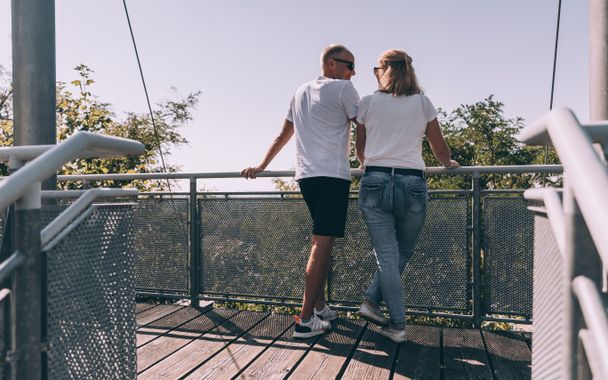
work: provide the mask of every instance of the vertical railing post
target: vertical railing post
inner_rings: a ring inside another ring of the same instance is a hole
[[[200,244],[198,220],[197,182],[197,178],[191,177],[190,182],[189,202],[190,208],[189,216],[190,220],[190,298],[191,306],[196,307],[199,305],[200,288]]]
[[[481,262],[481,207],[481,178],[479,173],[475,172],[472,177],[472,189],[473,193],[472,206],[472,253],[473,265],[472,269],[473,281],[473,287],[472,291],[473,297],[473,323],[475,327],[479,327],[481,324],[482,309]]]
[[[41,350],[42,323],[41,310],[42,261],[40,236],[41,226],[40,220],[41,214],[41,184],[37,183],[17,202],[15,220],[15,249],[20,251],[25,257],[25,264],[16,271],[13,277],[13,293],[11,298],[12,342],[12,378],[33,380],[41,379],[41,363],[42,359]]]
[[[602,284],[602,270],[603,266],[587,227],[587,225],[579,208],[568,180],[567,172],[565,173],[564,180],[563,209],[566,220],[566,241],[565,276],[568,292],[564,303],[565,315],[564,347],[562,361],[566,370],[564,379],[577,379],[578,365],[579,331],[586,326],[576,296],[571,288],[573,279],[580,275],[590,278],[600,289]]]

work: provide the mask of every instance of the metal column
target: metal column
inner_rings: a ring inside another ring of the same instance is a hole
[[[14,133],[14,146],[56,144],[56,90],[55,39],[55,0],[12,0],[12,50]],[[13,282],[12,313],[13,328],[12,335],[13,351],[11,361],[12,372],[15,379],[39,379],[43,376],[42,371],[41,339],[42,329],[41,300],[42,284],[42,259],[40,249],[40,193],[41,185],[37,184],[17,203],[15,219],[15,248],[26,256],[26,264],[15,273]],[[56,181],[54,176],[43,184],[44,189],[56,189]]]

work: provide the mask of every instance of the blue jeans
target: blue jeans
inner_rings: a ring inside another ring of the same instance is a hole
[[[401,275],[413,253],[425,220],[427,205],[427,191],[426,180],[422,177],[407,175],[395,175],[379,172],[364,173],[361,181],[359,197],[359,207],[369,232],[377,262],[377,270],[374,277],[365,294],[366,299],[378,306],[384,300],[389,312],[391,325],[397,328],[405,328],[405,308]]]

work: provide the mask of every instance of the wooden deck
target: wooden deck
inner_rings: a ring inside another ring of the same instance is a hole
[[[337,319],[330,331],[322,336],[303,341],[292,339],[293,316],[212,308],[200,311],[187,306],[137,304],[137,347],[138,379],[277,379],[281,378],[308,379],[529,379],[531,354],[528,338],[518,333],[498,333],[469,329],[462,329],[407,325],[408,341],[402,344],[396,344],[378,334],[376,326],[360,320]]]

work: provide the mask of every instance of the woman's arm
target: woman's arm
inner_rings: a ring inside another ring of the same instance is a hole
[[[366,134],[365,125],[356,123],[356,139],[355,143],[356,151],[356,155],[360,163],[361,168],[364,164],[365,158],[364,154],[366,141]]]
[[[438,122],[436,118],[427,124],[426,133],[425,133],[428,140],[431,148],[435,156],[445,168],[455,168],[461,165],[456,161],[451,159],[451,154],[450,149],[445,140],[443,136]]]

